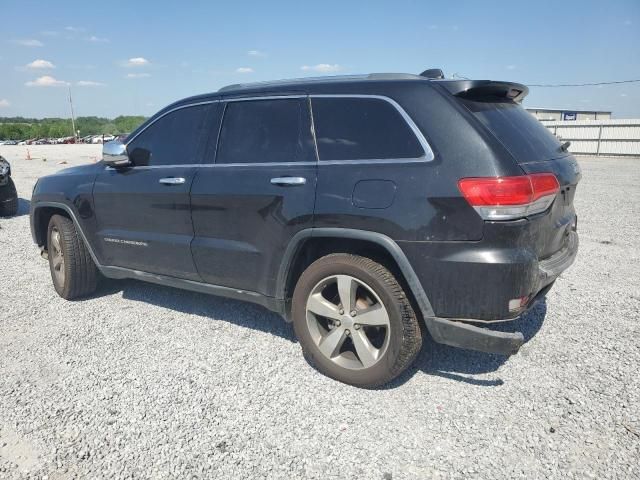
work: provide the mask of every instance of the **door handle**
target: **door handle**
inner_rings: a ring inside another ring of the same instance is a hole
[[[270,180],[271,185],[286,186],[298,186],[306,184],[306,178],[302,177],[275,177]]]
[[[185,183],[185,178],[179,177],[169,177],[165,178],[160,178],[159,183],[166,185],[180,185]]]

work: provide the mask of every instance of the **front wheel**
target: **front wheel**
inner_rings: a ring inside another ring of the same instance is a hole
[[[421,348],[422,340],[419,324],[414,311],[403,289],[388,269],[368,258],[346,254],[333,254],[321,258],[308,267],[298,280],[293,297],[292,312],[294,328],[305,355],[309,362],[324,374],[345,383],[367,388],[371,388],[385,384],[402,373],[413,361]]]
[[[97,269],[81,236],[70,219],[60,215],[53,215],[49,221],[47,241],[48,255],[51,274],[55,290],[64,299],[71,300],[91,294],[96,290],[97,282]]]

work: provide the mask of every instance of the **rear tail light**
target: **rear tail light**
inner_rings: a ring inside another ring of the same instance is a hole
[[[541,173],[522,176],[469,178],[461,179],[458,183],[458,187],[465,198],[484,220],[510,220],[524,217],[545,211],[552,203],[560,189],[558,181],[553,173]]]

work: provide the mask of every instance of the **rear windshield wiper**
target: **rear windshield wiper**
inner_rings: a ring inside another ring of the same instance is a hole
[[[569,147],[571,144],[571,142],[569,141],[567,141],[563,143],[559,146],[560,151],[567,152]]]

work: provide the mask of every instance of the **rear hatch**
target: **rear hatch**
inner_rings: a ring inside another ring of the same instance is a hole
[[[574,157],[563,149],[558,139],[540,122],[523,108],[519,103],[529,90],[524,86],[515,83],[483,81],[470,81],[466,82],[442,82],[457,99],[506,149],[526,174],[551,172],[557,177],[561,189],[548,211],[530,218],[532,224],[533,246],[539,259],[545,259],[562,249],[565,245],[570,231],[576,227],[577,223],[573,202],[577,185],[581,177],[580,169]]]

